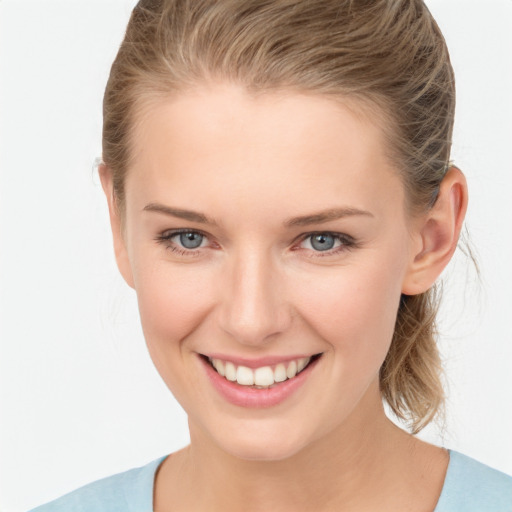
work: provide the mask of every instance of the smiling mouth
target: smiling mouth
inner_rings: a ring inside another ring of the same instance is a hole
[[[229,381],[238,383],[239,385],[249,387],[255,389],[265,389],[272,388],[281,383],[294,378],[316,360],[321,357],[322,353],[311,356],[297,359],[269,366],[264,366],[257,368],[251,368],[228,361],[202,356],[218,374]]]

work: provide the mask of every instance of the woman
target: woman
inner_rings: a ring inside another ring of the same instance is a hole
[[[163,380],[188,414],[191,443],[187,448],[142,468],[96,482],[37,510],[356,510],[512,510],[512,479],[460,454],[430,445],[396,427],[385,415],[382,400],[417,433],[434,418],[443,404],[439,357],[433,335],[436,302],[433,287],[456,248],[467,205],[467,186],[462,172],[449,163],[454,106],[454,80],[444,40],[426,7],[419,1],[376,2],[330,1],[169,1],[140,1],[134,11],[105,92],[103,158],[100,174],[109,207],[117,263],[125,280],[137,293],[142,325],[151,357]]]

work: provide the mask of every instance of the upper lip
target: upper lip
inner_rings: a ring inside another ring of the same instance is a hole
[[[234,363],[237,366],[244,366],[250,368],[256,368],[276,365],[280,363],[286,363],[303,358],[312,357],[315,355],[319,355],[319,353],[310,354],[298,354],[282,356],[267,356],[255,358],[250,358],[217,353],[211,353],[207,354],[201,354],[211,359],[217,359]]]

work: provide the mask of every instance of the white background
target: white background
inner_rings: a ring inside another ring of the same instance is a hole
[[[134,294],[121,280],[114,265],[105,203],[92,163],[101,153],[101,100],[107,76],[134,1],[4,0],[0,2],[0,362],[0,509],[4,512],[20,512],[95,479],[139,465],[184,446],[188,441],[186,418],[152,367],[141,335]],[[457,77],[458,99],[453,159],[467,173],[470,189],[470,206],[467,223],[482,271],[482,284],[477,285],[470,263],[460,254],[447,272],[441,327],[443,335],[441,346],[447,369],[449,400],[445,432],[430,427],[424,434],[425,438],[463,452],[512,475],[512,297],[512,166],[509,159],[512,142],[512,0],[431,0],[427,2],[445,33]]]

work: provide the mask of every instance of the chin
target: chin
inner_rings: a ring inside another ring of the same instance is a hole
[[[296,454],[300,449],[288,445],[282,446],[265,443],[241,443],[234,445],[231,442],[230,446],[222,447],[228,453],[232,456],[243,460],[252,461],[279,461],[287,459]]]
[[[307,446],[308,442],[299,432],[296,433],[290,432],[290,429],[269,430],[264,428],[260,425],[255,425],[252,429],[248,428],[240,428],[235,432],[225,431],[225,435],[220,438],[216,434],[214,440],[221,450],[236,458],[249,461],[278,461],[287,459],[297,454]]]

